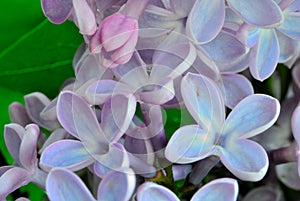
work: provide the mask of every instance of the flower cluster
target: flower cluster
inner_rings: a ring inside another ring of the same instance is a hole
[[[283,197],[279,181],[292,188],[300,191],[299,132],[300,110],[298,104],[300,97],[300,66],[298,60],[300,53],[300,0],[103,0],[41,0],[43,12],[52,23],[59,24],[69,20],[73,21],[84,38],[84,43],[78,49],[73,59],[75,79],[66,81],[57,97],[51,100],[41,93],[35,92],[25,96],[25,106],[16,102],[11,104],[9,108],[11,123],[5,126],[4,135],[7,148],[15,161],[13,165],[0,167],[0,200],[5,200],[10,193],[31,182],[36,184],[45,191],[49,199],[54,201],[83,200],[115,201],[188,200],[226,201],[243,200],[278,200]],[[283,64],[288,72],[292,71],[292,79],[287,78],[288,74],[275,68]],[[180,125],[169,128],[165,125],[178,119]],[[168,115],[171,110],[179,111],[181,116]],[[263,184],[254,183],[250,189],[247,183],[264,180]],[[258,86],[268,87],[268,90],[258,90]],[[264,84],[272,79],[272,87]],[[287,87],[278,88],[285,83]]]

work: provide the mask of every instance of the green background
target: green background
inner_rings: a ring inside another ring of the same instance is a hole
[[[73,23],[68,21],[60,25],[51,24],[44,16],[41,7],[40,0],[0,0],[0,84],[0,149],[5,160],[0,161],[1,166],[7,163],[11,164],[13,161],[8,153],[3,140],[3,129],[5,124],[9,123],[8,108],[9,104],[15,101],[24,103],[23,96],[32,92],[39,91],[45,94],[51,99],[56,96],[61,85],[66,78],[74,76],[73,69],[71,63],[75,52],[78,47],[83,41],[82,37],[79,33],[77,28]],[[41,194],[37,193],[37,187],[30,185],[22,188],[21,192],[29,191],[29,196],[31,200],[41,200]]]

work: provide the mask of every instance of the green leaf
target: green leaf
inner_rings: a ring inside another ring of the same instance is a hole
[[[0,41],[8,41],[11,43],[5,45],[1,44],[0,55],[0,85],[23,93],[29,93],[35,91],[40,91],[51,97],[56,96],[62,83],[66,78],[74,76],[72,65],[72,59],[78,46],[83,42],[82,38],[73,22],[68,21],[61,25],[51,24],[42,14],[40,5],[40,1],[32,0],[38,7],[34,6],[39,10],[34,12],[35,16],[26,15],[27,6],[22,4],[18,5],[9,5],[12,7],[7,9],[8,2],[0,3],[1,10],[4,7],[11,12],[15,11],[15,7],[28,17],[28,20],[24,17],[20,19],[16,17],[12,20],[8,18],[2,13],[2,18],[7,19],[4,23],[10,23],[10,29],[7,25],[5,31],[13,33],[11,37],[7,34],[0,35]],[[28,29],[17,27],[25,21],[29,21],[34,19],[35,24],[27,23]],[[19,30],[23,34],[17,34]],[[13,13],[18,16],[22,14]],[[17,33],[12,30],[16,29]],[[25,5],[31,5],[27,3]]]

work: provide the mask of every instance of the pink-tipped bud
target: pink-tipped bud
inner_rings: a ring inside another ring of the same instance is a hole
[[[103,20],[100,27],[96,33],[91,37],[90,42],[90,51],[93,53],[101,53],[102,63],[103,67],[112,68],[118,66],[116,65],[127,63],[130,59],[135,49],[138,37],[138,22],[136,19],[120,13],[116,13],[108,17]]]

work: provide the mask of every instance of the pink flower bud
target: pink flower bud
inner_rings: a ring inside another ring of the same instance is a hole
[[[130,59],[135,49],[138,37],[138,22],[136,19],[120,13],[116,13],[108,17],[103,20],[100,27],[95,34],[91,37],[90,42],[90,51],[93,53],[100,53],[102,60],[102,66],[109,68],[113,68],[121,64],[127,63]]]

